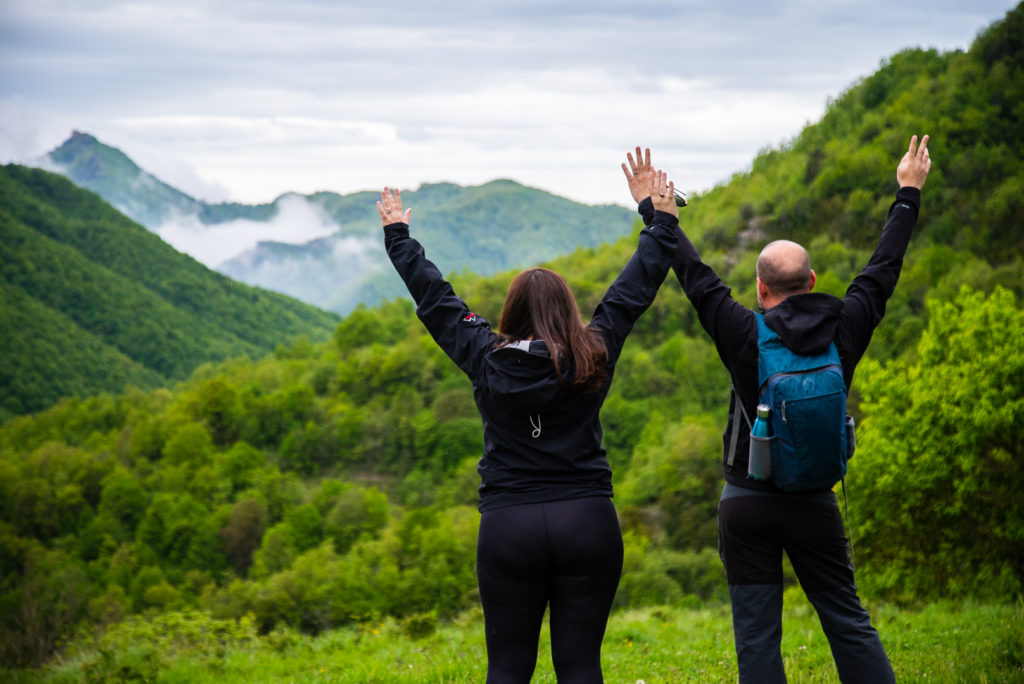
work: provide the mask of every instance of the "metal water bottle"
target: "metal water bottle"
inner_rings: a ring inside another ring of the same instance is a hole
[[[750,479],[762,481],[770,479],[771,475],[771,442],[772,436],[769,420],[771,408],[768,404],[758,404],[757,409],[757,415],[751,428],[748,465],[748,475]]]

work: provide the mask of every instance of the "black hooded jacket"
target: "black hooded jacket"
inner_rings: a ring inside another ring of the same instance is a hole
[[[842,299],[827,294],[809,293],[789,296],[781,303],[765,312],[765,322],[792,351],[802,354],[821,353],[834,340],[840,355],[847,389],[851,386],[855,369],[867,348],[874,330],[883,318],[887,301],[894,291],[920,205],[920,189],[903,187],[890,207],[887,221],[871,259],[851,284]],[[754,417],[759,391],[757,329],[754,313],[731,298],[731,291],[701,258],[690,240],[683,234],[677,245],[674,268],[679,281],[696,310],[703,326],[713,340],[748,416]],[[730,434],[735,420],[744,420],[731,409],[723,440],[723,467],[726,480],[741,487],[760,490],[779,491],[772,483],[747,479],[749,429],[742,422],[734,462],[731,468],[727,465]],[[643,216],[649,215],[653,209],[648,198],[637,208]]]
[[[652,210],[649,225],[641,232],[637,250],[597,306],[589,326],[597,330],[607,346],[607,376],[598,392],[584,393],[567,389],[573,369],[559,359],[565,382],[560,384],[548,348],[542,340],[524,341],[500,346],[501,338],[459,298],[402,222],[384,228],[386,252],[417,304],[417,314],[437,343],[472,381],[474,397],[484,423],[484,452],[478,467],[481,478],[479,510],[483,511],[504,506],[594,496],[612,496],[611,470],[603,445],[598,413],[608,391],[623,344],[634,323],[649,306],[671,265],[679,231],[676,216]]]

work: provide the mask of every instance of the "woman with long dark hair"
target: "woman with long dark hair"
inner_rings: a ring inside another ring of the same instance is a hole
[[[623,543],[612,497],[611,469],[604,450],[598,413],[608,391],[624,340],[639,316],[648,308],[671,265],[679,228],[673,187],[636,149],[637,159],[622,165],[633,193],[648,191],[656,211],[652,223],[641,231],[638,248],[597,307],[589,324],[583,324],[573,292],[562,276],[544,268],[531,268],[515,276],[509,288],[496,332],[464,304],[409,233],[410,209],[403,210],[400,193],[385,188],[378,203],[388,255],[416,302],[418,316],[441,348],[469,376],[484,426],[484,452],[479,464],[481,517],[477,553],[477,574],[485,621],[489,684],[529,682],[535,667],[539,634],[545,610],[550,604],[551,657],[559,682],[601,682],[600,647],[622,567]]]

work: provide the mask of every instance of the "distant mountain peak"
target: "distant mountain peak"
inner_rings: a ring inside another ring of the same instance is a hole
[[[67,140],[45,156],[46,166],[63,174],[77,184],[99,194],[125,214],[139,223],[152,228],[177,215],[197,215],[202,205],[190,196],[165,183],[140,167],[120,149],[106,144],[89,133],[75,130]]]
[[[135,176],[146,173],[125,154],[117,148],[104,144],[91,134],[75,130],[67,140],[47,155],[52,162],[78,170],[91,166],[105,174],[124,174]],[[72,175],[72,180],[79,184],[80,180]]]

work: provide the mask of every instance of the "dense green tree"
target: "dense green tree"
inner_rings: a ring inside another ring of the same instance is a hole
[[[289,523],[281,522],[268,529],[263,536],[260,547],[254,554],[251,575],[260,578],[280,572],[291,566],[298,553],[294,539],[294,534]]]
[[[0,600],[0,613],[5,616],[0,626],[0,658],[4,662],[22,666],[39,666],[52,655],[60,639],[68,633],[85,613],[88,594],[87,574],[79,563],[59,551],[49,551],[34,545],[27,549],[22,557],[22,566],[13,575],[4,578]]]
[[[103,480],[101,497],[98,510],[122,524],[125,529],[133,530],[142,517],[148,506],[149,496],[136,477],[124,469],[115,469]]]
[[[849,478],[858,554],[871,589],[897,597],[967,595],[994,597],[1013,595],[1024,590],[1024,509],[1015,487],[1024,477],[1024,450],[1018,433],[1024,417],[1024,315],[1010,292],[998,289],[989,297],[963,289],[953,301],[932,301],[928,329],[919,342],[915,361],[891,363],[887,369],[868,361],[861,377],[863,423]]]
[[[315,505],[310,502],[290,509],[285,513],[284,522],[288,525],[292,535],[292,542],[297,550],[301,552],[306,551],[320,544],[324,536],[324,525],[323,516]]]
[[[267,518],[266,506],[255,499],[246,499],[236,503],[231,510],[231,516],[227,525],[221,529],[220,536],[223,541],[224,554],[239,575],[245,575],[253,559],[253,554],[260,545]]]
[[[344,554],[363,535],[374,535],[386,525],[389,517],[389,508],[386,496],[376,488],[365,488],[358,486],[351,486],[334,497],[324,518],[324,534],[333,540],[335,549],[339,553]]]
[[[171,436],[163,447],[162,453],[167,462],[174,465],[195,466],[209,462],[212,458],[214,445],[209,432],[203,425],[190,422],[179,427]]]

